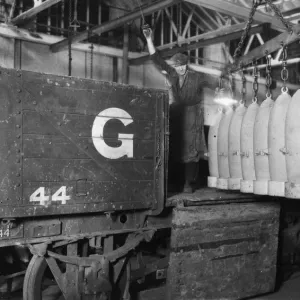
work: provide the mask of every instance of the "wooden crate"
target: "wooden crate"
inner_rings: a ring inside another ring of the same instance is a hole
[[[257,202],[255,203],[244,203],[222,204],[175,208],[173,212],[170,261],[168,273],[166,299],[174,300],[181,299],[189,300],[193,299],[202,300],[239,299],[273,291],[275,285],[279,222],[279,204],[268,202]]]

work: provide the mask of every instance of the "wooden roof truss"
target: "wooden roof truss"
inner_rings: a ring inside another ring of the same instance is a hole
[[[143,24],[142,10],[147,22],[151,24],[156,36],[156,44],[163,56],[167,57],[177,52],[188,51],[193,51],[196,63],[199,58],[199,49],[205,46],[218,43],[223,43],[231,39],[239,39],[242,33],[249,15],[251,0],[240,0],[234,2],[229,0],[162,0],[158,1],[146,0],[142,1],[142,7],[138,9],[136,1],[113,0],[115,1],[99,1],[99,15],[96,24],[90,23],[90,15],[93,11],[88,6],[85,20],[80,20],[82,27],[72,36],[72,43],[86,42],[94,34],[102,35],[105,33],[135,22],[139,25]],[[265,56],[265,50],[271,53],[280,49],[282,43],[289,44],[299,39],[300,25],[296,24],[300,17],[299,0],[292,0],[288,3],[295,5],[289,12],[284,12],[285,18],[294,23],[293,28],[293,34],[287,33],[283,24],[271,14],[265,14],[264,5],[260,6],[254,17],[254,24],[250,33],[252,34],[249,38],[244,50],[244,55],[239,62],[248,65],[254,60]],[[61,51],[68,46],[67,29],[63,26],[67,23],[63,20],[64,6],[69,0],[46,0],[36,6],[20,12],[20,3],[27,0],[6,0],[11,8],[10,12],[6,17],[6,23],[20,27],[25,26],[41,13],[48,14],[46,22],[49,27],[53,28],[52,19],[52,9],[61,12],[60,22],[56,21],[57,35],[62,36],[62,40],[50,46],[53,52]],[[123,14],[115,20],[102,20],[100,15],[102,3],[109,3],[113,8],[123,10]],[[282,33],[268,41],[264,41],[261,34],[265,27],[265,22],[272,28]],[[146,60],[146,54],[141,54],[139,58],[132,59],[130,63],[137,64]],[[256,38],[262,45],[252,50],[252,46]],[[48,34],[53,34],[53,29],[48,29]],[[86,5],[91,5],[91,1],[85,1]],[[139,32],[141,41],[144,39]],[[232,59],[225,47],[230,60]],[[228,26],[228,19],[232,21]]]

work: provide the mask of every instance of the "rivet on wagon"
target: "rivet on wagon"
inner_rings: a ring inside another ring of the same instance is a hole
[[[21,138],[21,135],[18,135],[16,136],[18,140],[19,139]]]
[[[88,146],[83,147],[86,149],[88,149]]]
[[[20,177],[20,173],[17,173],[16,176],[19,177]]]
[[[20,187],[22,185],[19,183],[15,186]]]
[[[15,126],[18,128],[22,127],[18,124]]]
[[[20,93],[21,91],[21,89],[17,89],[17,92]]]
[[[33,101],[33,105],[36,105],[38,103],[35,101]]]
[[[57,125],[60,126],[61,126],[61,122],[58,122]]]
[[[21,77],[21,73],[17,73],[17,76],[20,77]]]

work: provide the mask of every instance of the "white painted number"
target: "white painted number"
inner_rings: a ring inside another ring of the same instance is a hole
[[[7,229],[0,229],[0,238],[7,237],[11,236],[10,235],[10,231],[8,226]]]
[[[70,200],[70,196],[67,196],[66,191],[67,193],[66,186],[63,186],[57,190],[52,196],[52,201],[60,201],[63,203],[61,204],[66,204],[66,201],[69,200]]]
[[[49,196],[45,196],[45,187],[39,187],[30,197],[30,202],[39,202],[41,206],[42,205],[45,205],[46,202],[48,202],[50,197]]]
[[[51,196],[46,196],[45,193],[45,187],[39,187],[30,197],[30,202],[39,202],[40,205],[45,205],[48,203],[46,202],[57,201],[61,201],[62,204],[66,204],[67,199],[68,200],[70,200],[71,197],[67,195],[67,191],[66,186],[62,186]]]

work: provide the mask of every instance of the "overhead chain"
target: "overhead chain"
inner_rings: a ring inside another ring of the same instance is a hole
[[[72,0],[69,0],[69,18],[68,35],[68,53],[69,59],[68,72],[68,76],[71,76],[72,72],[72,48],[71,50],[72,42],[71,24],[72,22]]]
[[[143,22],[143,26],[147,26],[145,27],[149,26],[148,27],[150,26],[146,23],[145,18],[145,17],[141,8],[141,5],[140,0],[137,0],[141,15]]]
[[[271,64],[272,56],[266,51],[267,66],[266,67],[266,86],[267,90],[266,97],[269,98],[272,96],[271,91],[272,80],[271,73]]]
[[[216,96],[221,95],[224,93],[223,82],[223,78],[222,76],[220,77],[219,78],[218,86],[215,90],[215,94]]]
[[[245,69],[243,66],[242,71],[242,78],[241,76],[242,81],[241,94],[241,102],[244,103],[246,102],[246,80],[245,73]]]
[[[288,32],[292,34],[293,32],[293,27],[291,23],[286,20],[278,7],[273,3],[272,4],[272,0],[265,0],[275,13],[275,14],[281,21],[286,28]]]
[[[90,52],[90,77],[92,80],[93,76],[93,62],[94,50],[94,46],[92,41],[91,39]],[[92,35],[93,34],[89,32],[90,38]]]
[[[253,0],[253,5],[250,12],[246,27],[244,30],[240,40],[236,49],[233,56],[233,57],[235,61],[237,57],[240,56],[242,48],[243,48],[244,44],[246,38],[249,34],[250,29],[253,22],[253,17],[259,4],[260,4],[261,0]]]
[[[283,82],[282,92],[287,92],[288,90],[286,83],[288,79],[289,73],[288,74],[287,63],[287,46],[283,44],[282,45],[282,63],[281,78]]]
[[[253,102],[257,102],[258,86],[259,86],[258,83],[258,77],[259,75],[257,65],[257,61],[254,62],[253,75],[254,80],[253,83]]]

